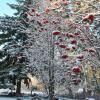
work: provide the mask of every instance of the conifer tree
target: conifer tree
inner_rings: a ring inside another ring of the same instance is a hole
[[[21,30],[23,26],[24,27],[27,27],[27,23],[24,22],[24,20],[26,20],[24,15],[23,14],[23,13],[25,9],[23,11],[23,6],[22,9],[20,8],[19,3],[21,4],[25,2],[24,1],[18,0],[17,0],[18,4],[18,5],[9,4],[10,7],[17,10],[17,13],[15,15],[18,17],[13,17],[7,16],[3,18],[4,17],[1,17],[1,21],[2,25],[0,27],[1,27],[0,31],[1,29],[0,40],[0,45],[4,45],[1,52],[0,53],[0,59],[1,57],[0,65],[1,79],[6,78],[4,79],[8,79],[8,81],[10,81],[14,86],[15,84],[17,88],[16,89],[16,95],[22,94],[21,93],[21,83],[23,79],[24,81],[24,82],[28,88],[31,81],[28,77],[27,74],[28,74],[26,65],[27,59],[24,53],[24,48],[27,43],[26,41],[27,37],[27,36],[24,32],[18,31]],[[21,26],[20,28],[20,24],[16,22],[20,22],[21,25],[22,23],[22,27]],[[3,83],[5,83],[5,80],[3,80]],[[6,74],[2,74],[6,72],[7,72]]]

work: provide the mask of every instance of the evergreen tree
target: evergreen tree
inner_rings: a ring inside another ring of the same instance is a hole
[[[32,81],[28,78],[27,74],[28,74],[26,65],[27,59],[24,53],[24,47],[28,48],[26,47],[28,46],[24,46],[27,44],[26,39],[28,38],[26,34],[23,32],[18,30],[21,30],[23,26],[24,27],[27,27],[27,23],[23,21],[27,20],[25,19],[25,15],[23,15],[23,13],[25,9],[24,10],[19,7],[21,6],[17,5],[9,4],[10,7],[17,10],[18,12],[14,15],[17,15],[17,17],[12,17],[6,16],[5,18],[1,18],[2,25],[0,26],[1,28],[0,30],[2,31],[0,35],[0,45],[4,45],[3,49],[2,50],[1,52],[0,50],[0,59],[1,57],[0,66],[1,78],[2,80],[3,78],[2,83],[5,83],[5,80],[3,79],[9,79],[12,84],[17,86],[16,90],[16,94],[18,94],[18,96],[21,92],[21,83],[23,79],[24,81],[24,82],[29,88],[29,83]],[[19,5],[20,2],[20,4],[24,2],[25,1],[17,0]],[[21,25],[15,23],[20,22]],[[6,74],[5,72],[6,72],[7,72]],[[5,74],[4,76],[4,72]],[[21,26],[22,24],[22,27]]]

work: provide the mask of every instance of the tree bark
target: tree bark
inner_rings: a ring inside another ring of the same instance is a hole
[[[73,93],[71,87],[68,87],[69,95],[68,93],[69,97],[69,98],[73,98]]]
[[[17,81],[16,94],[17,96],[21,95],[21,80],[17,80]]]
[[[54,100],[54,70],[50,69],[49,72],[49,100]]]
[[[50,36],[48,37],[51,37],[49,43],[49,51],[50,49],[49,53],[50,57],[49,64],[49,87],[48,85],[49,91],[49,100],[54,100],[54,93],[55,95],[54,90],[55,92],[54,85],[55,84],[54,77],[54,66],[55,68],[54,63],[54,46],[53,42],[54,44],[54,39],[53,35],[49,34]]]

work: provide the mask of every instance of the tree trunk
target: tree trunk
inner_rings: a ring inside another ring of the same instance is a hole
[[[17,96],[21,95],[21,80],[17,80],[17,81],[16,94]]]
[[[68,87],[69,92],[68,96],[69,94],[69,98],[73,98],[73,93],[71,87]]]
[[[54,70],[50,69],[49,72],[49,100],[54,100]]]
[[[54,76],[54,66],[55,68],[54,63],[54,36],[50,34],[49,33],[50,36],[48,37],[51,37],[49,44],[49,48],[50,52],[49,50],[50,57],[49,64],[49,100],[55,100],[54,97],[54,83],[55,85]]]

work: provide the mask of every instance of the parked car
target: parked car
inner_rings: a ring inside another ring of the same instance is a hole
[[[32,92],[31,96],[34,97],[45,98],[43,99],[48,98],[48,96],[45,92],[37,91],[32,91]]]
[[[8,95],[10,93],[10,89],[8,88],[6,89],[0,89],[0,95]]]
[[[7,96],[12,97],[16,96],[16,92],[14,90],[10,90],[9,88],[7,89],[0,89],[0,95],[3,96]]]

